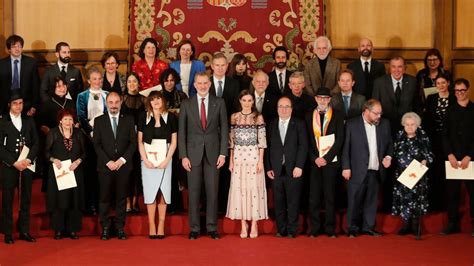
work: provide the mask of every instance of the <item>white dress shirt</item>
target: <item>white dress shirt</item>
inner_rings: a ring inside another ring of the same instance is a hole
[[[364,117],[363,117],[366,134],[368,143],[369,151],[369,159],[368,170],[379,170],[379,162],[377,146],[376,126],[371,124],[366,121]]]

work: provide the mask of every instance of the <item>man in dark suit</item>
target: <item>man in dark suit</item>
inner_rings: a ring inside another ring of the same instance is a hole
[[[293,72],[288,70],[287,69],[287,61],[289,57],[288,50],[283,46],[277,46],[274,50],[272,55],[273,57],[275,67],[273,71],[268,74],[269,80],[268,92],[278,97],[278,98],[289,93],[289,78]]]
[[[96,118],[93,134],[94,147],[98,158],[97,167],[99,174],[99,219],[103,230],[101,236],[102,241],[110,239],[110,230],[111,222],[108,216],[111,205],[115,205],[116,214],[115,225],[119,240],[125,240],[126,236],[124,229],[126,213],[126,198],[128,194],[129,177],[133,166],[133,156],[137,147],[137,142],[134,119],[133,117],[120,113],[122,101],[121,97],[117,92],[112,92],[107,95],[106,102],[108,112]],[[113,195],[115,198],[115,204],[111,203]]]
[[[226,76],[226,72],[228,67],[228,63],[227,59],[223,53],[216,53],[213,57],[211,65],[213,75],[211,79],[211,86],[209,91],[211,95],[216,96],[224,99],[226,105],[226,109],[228,117],[229,117],[239,109],[239,103],[238,99],[240,90],[238,81],[230,77]]]
[[[317,105],[313,112],[308,113],[306,117],[306,125],[308,132],[309,140],[309,161],[311,168],[309,199],[309,209],[311,224],[310,236],[315,237],[319,234],[321,226],[320,216],[321,200],[322,196],[324,196],[325,219],[324,230],[327,235],[332,238],[336,237],[335,191],[336,187],[336,180],[339,176],[339,163],[341,150],[344,139],[344,119],[343,114],[329,106],[331,99],[330,89],[324,87],[320,87],[315,97]],[[334,142],[328,146],[320,140],[324,137],[329,137],[333,134]]]
[[[346,67],[354,72],[353,76],[355,83],[353,90],[357,93],[362,95],[369,99],[372,97],[372,93],[375,79],[384,75],[385,73],[385,68],[384,64],[372,58],[373,48],[373,44],[371,40],[367,38],[361,39],[359,44],[358,51],[360,55],[360,58],[355,60]]]
[[[375,80],[372,98],[376,99],[381,102],[383,113],[383,117],[390,121],[393,137],[401,128],[401,117],[407,112],[414,111],[419,113],[421,104],[418,93],[415,77],[405,73],[406,69],[406,63],[403,57],[399,56],[395,56],[390,61],[390,74],[387,74]]]
[[[292,108],[290,99],[284,96],[278,102],[278,117],[271,122],[267,136],[267,151],[265,154],[265,167],[267,174],[273,181],[273,186],[275,213],[277,228],[277,237],[287,236],[293,238],[297,236],[300,194],[302,183],[302,174],[307,154],[307,138],[305,126],[303,121],[291,116]]]
[[[348,182],[348,208],[347,213],[348,231],[349,237],[355,237],[359,231],[360,225],[359,216],[362,211],[363,218],[361,232],[373,236],[381,236],[381,233],[375,231],[375,225],[377,205],[377,197],[379,184],[384,178],[384,169],[390,167],[393,153],[393,146],[389,122],[385,119],[381,119],[382,107],[379,101],[371,99],[364,104],[362,115],[347,121],[346,126],[345,140],[342,155],[342,162],[343,176]]]
[[[23,113],[29,116],[34,116],[39,106],[40,100],[39,90],[40,82],[38,71],[37,60],[22,53],[24,42],[23,38],[17,35],[12,35],[6,39],[6,46],[10,55],[0,60],[0,116],[7,114],[9,110],[8,103],[12,95],[19,91],[19,92],[23,98]]]
[[[335,94],[338,88],[336,87],[341,65],[339,60],[328,55],[332,49],[330,40],[325,36],[319,36],[314,43],[314,52],[317,56],[310,60],[304,70],[305,80],[306,85],[305,89],[307,94],[314,97],[317,91],[321,87],[325,87],[331,89],[331,94]]]
[[[75,102],[79,93],[83,91],[83,81],[81,72],[74,65],[70,64],[71,59],[71,55],[70,48],[68,44],[64,42],[59,42],[56,46],[56,50],[55,54],[58,59],[57,63],[47,68],[43,76],[41,87],[41,100],[44,102],[48,100],[50,95],[48,92],[53,89],[55,85],[54,78],[58,76],[62,76],[66,81],[69,95],[67,97],[71,99]]]
[[[292,104],[292,116],[303,120],[305,119],[306,113],[312,111],[316,107],[316,103],[314,97],[310,96],[304,91],[305,83],[305,78],[303,73],[298,71],[291,74],[290,79],[289,85],[290,91],[286,96],[291,100]]]
[[[278,98],[274,95],[268,91],[269,87],[269,79],[268,75],[264,72],[259,69],[254,75],[252,81],[253,89],[254,91],[255,103],[257,111],[262,114],[268,130],[268,125],[273,119],[277,117],[277,104]]]
[[[2,192],[2,215],[3,233],[5,234],[4,243],[13,245],[14,241],[12,236],[13,230],[13,203],[15,192],[15,188],[19,185],[20,203],[20,209],[18,219],[18,227],[20,234],[19,239],[31,242],[37,242],[29,233],[29,222],[33,172],[28,168],[36,159],[39,147],[39,142],[35,124],[32,118],[24,115],[22,115],[23,103],[22,95],[17,91],[10,96],[9,107],[9,113],[5,114],[0,120],[0,149]],[[26,158],[19,160],[20,152],[27,147],[29,151]]]
[[[347,120],[357,116],[360,116],[362,112],[362,108],[365,101],[365,97],[353,91],[353,87],[355,82],[353,78],[353,73],[350,69],[346,69],[341,71],[338,81],[338,85],[341,91],[342,92],[334,94],[331,100],[331,106],[336,110],[344,114],[344,120]]]
[[[202,182],[204,183],[206,195],[206,225],[209,236],[214,239],[219,239],[220,237],[217,231],[217,204],[219,181],[219,169],[224,165],[226,157],[228,153],[228,124],[225,104],[224,100],[209,93],[209,90],[211,86],[209,78],[205,73],[197,73],[194,80],[194,85],[197,90],[196,95],[182,102],[179,118],[179,129],[178,138],[179,155],[182,160],[182,164],[188,175],[189,201],[189,220],[190,230],[189,239],[193,240],[198,238],[201,229],[200,222],[199,206]]]

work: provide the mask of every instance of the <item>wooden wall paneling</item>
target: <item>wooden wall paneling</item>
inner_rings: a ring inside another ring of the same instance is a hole
[[[13,11],[12,13],[13,5],[13,0],[0,0],[0,57],[4,57],[8,54],[6,48],[5,41],[13,32]]]
[[[471,85],[471,87],[469,90],[469,97],[472,101],[474,98],[474,59],[464,60],[458,59],[460,60],[454,60],[453,63],[453,68],[455,71],[457,78],[461,77],[465,78],[470,81]]]
[[[454,0],[454,5],[453,9],[455,22],[454,23],[454,32],[453,41],[454,39],[453,48],[456,49],[474,49],[474,24],[472,19],[472,15],[474,12],[474,4],[472,0]]]

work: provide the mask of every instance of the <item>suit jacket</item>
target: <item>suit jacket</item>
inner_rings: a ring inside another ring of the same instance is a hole
[[[0,120],[0,161],[5,165],[11,168],[17,160],[21,152],[19,148],[21,142],[30,149],[27,158],[34,162],[37,156],[39,149],[39,139],[34,120],[30,117],[22,115],[22,126],[21,131],[18,131],[12,122],[10,115],[8,114],[3,116]]]
[[[273,169],[275,176],[280,176],[282,171],[283,163],[282,165],[283,155],[285,158],[284,166],[289,176],[295,167],[303,169],[306,160],[308,144],[305,125],[303,121],[299,119],[291,117],[288,123],[288,126],[284,141],[282,144],[279,128],[279,118],[277,117],[270,123],[269,130],[267,133],[267,149],[265,153],[265,168],[267,172]]]
[[[333,114],[325,135],[335,134],[335,141],[333,145],[327,153],[327,154],[322,157],[327,161],[327,166],[338,167],[340,164],[340,156],[342,147],[344,140],[344,118],[343,114],[338,111],[333,109]],[[306,113],[306,126],[308,134],[309,140],[309,150],[308,155],[311,165],[316,167],[315,160],[319,157],[321,157],[318,149],[316,145],[316,141],[313,128],[313,112]],[[336,162],[333,162],[333,160],[336,156],[338,157]],[[316,108],[315,111],[319,114]]]
[[[291,92],[289,86],[289,79],[291,75],[294,72],[287,70],[285,70],[285,79],[284,84],[285,84],[284,88],[283,93],[280,91],[278,77],[276,71],[277,70],[274,70],[268,74],[269,78],[269,84],[267,88],[267,92],[269,92],[278,97],[282,97],[281,96]]]
[[[240,105],[239,102],[240,87],[238,81],[230,77],[226,76],[224,85],[222,98],[224,99],[225,104],[226,108],[226,112],[228,116],[228,120],[229,120],[230,116],[238,110]],[[211,95],[216,96],[216,89],[214,85],[214,77],[211,77],[210,82],[211,80],[211,86],[209,92]]]
[[[117,128],[117,133],[116,137],[114,136],[111,123],[111,120],[108,113],[105,113],[95,119],[94,128],[93,141],[98,160],[97,169],[100,172],[105,172],[110,171],[106,165],[109,161],[115,161],[122,157],[126,160],[126,162],[121,169],[128,170],[132,170],[133,166],[133,156],[137,148],[137,137],[136,135],[134,117],[120,113]]]
[[[318,58],[316,57],[310,60],[305,68],[304,72],[305,80],[305,91],[309,96],[314,96],[320,87],[324,86],[330,89],[332,94],[336,93],[339,87],[336,87],[339,74],[341,68],[341,64],[339,60],[332,57],[328,56],[325,70],[324,79],[322,76]]]
[[[351,169],[351,178],[349,179],[349,183],[358,184],[362,184],[367,174],[369,159],[369,149],[366,131],[365,132],[364,120],[361,114],[361,116],[348,120],[346,126],[345,140],[342,152],[342,170]],[[385,173],[382,161],[385,156],[393,156],[393,145],[389,121],[382,118],[379,124],[376,128],[377,150],[379,162],[379,170],[383,181]],[[395,163],[394,158],[391,163]]]
[[[354,117],[359,116],[360,116],[362,112],[363,104],[364,104],[366,99],[364,96],[357,93],[353,91],[351,96],[350,98],[349,109],[347,113],[345,112],[343,99],[342,94],[343,93],[338,93],[334,95],[331,99],[331,106],[336,110],[344,114],[344,120],[347,120]]]
[[[421,109],[421,104],[416,84],[416,80],[413,76],[406,74],[403,75],[401,90],[400,103],[398,107],[396,103],[395,90],[392,81],[391,75],[387,74],[375,80],[372,98],[379,100],[382,106],[383,116],[391,121],[392,131],[395,132],[400,128],[401,117],[407,112],[414,111],[418,113]]]
[[[24,103],[23,112],[26,114],[31,107],[38,109],[40,104],[40,96],[39,94],[40,82],[38,70],[37,60],[24,54],[21,56],[20,67],[20,88]],[[12,70],[11,57],[8,56],[0,60],[0,115],[9,113],[8,105],[12,90],[11,91],[12,81]]]
[[[268,92],[268,89],[265,94],[264,100],[261,113],[263,117],[266,124],[267,124],[272,121],[272,120],[278,116],[277,109],[277,107],[278,97]]]
[[[76,101],[78,94],[84,91],[84,87],[82,75],[79,69],[70,63],[67,65],[66,79],[68,91],[74,102]],[[42,79],[41,88],[41,99],[43,102],[47,101],[50,97],[50,90],[55,87],[54,78],[61,75],[60,72],[61,70],[57,62],[46,69]]]
[[[195,95],[197,92],[196,88],[194,86],[194,78],[196,73],[201,72],[205,72],[206,70],[205,66],[203,62],[199,60],[192,60],[191,64],[189,80],[188,89],[188,94],[190,97]],[[181,72],[180,64],[181,66],[181,61],[179,60],[175,60],[177,61],[173,61],[170,65],[170,68],[173,68],[177,73],[181,75],[180,70]],[[176,88],[181,91],[182,91],[182,85],[183,84],[180,83],[176,84]]]
[[[360,58],[350,63],[347,68],[352,70],[354,73],[355,84],[353,88],[353,91],[366,97],[366,99],[371,99],[374,85],[374,81],[378,78],[386,74],[385,72],[385,68],[384,64],[372,58],[371,63],[368,79],[366,79],[363,67]]]
[[[210,94],[209,97],[207,120],[207,124],[206,129],[203,129],[201,123],[197,95],[183,101],[180,110],[179,118],[178,145],[180,158],[188,157],[192,165],[199,165],[202,161],[205,155],[211,164],[217,161],[219,155],[227,156],[228,152],[228,123],[225,103],[223,99]]]

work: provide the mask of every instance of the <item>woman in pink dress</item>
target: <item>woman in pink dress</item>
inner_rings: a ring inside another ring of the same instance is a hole
[[[141,59],[135,62],[132,66],[132,72],[137,73],[139,77],[141,85],[140,90],[144,90],[149,88],[160,84],[160,76],[163,71],[168,68],[168,64],[163,61],[158,59],[159,53],[158,43],[155,39],[151,38],[146,38],[142,43],[139,49],[139,56]]]
[[[262,116],[257,111],[255,105],[254,95],[247,90],[243,90],[240,94],[239,99],[242,111],[232,114],[231,119],[230,142],[230,157],[229,168],[231,172],[231,180],[226,217],[234,220],[236,219],[241,220],[241,232],[240,237],[245,239],[248,235],[248,226],[247,221],[251,221],[251,226],[250,237],[255,239],[258,235],[258,229],[257,220],[268,219],[267,198],[265,182],[263,156],[266,145],[265,124]]]

